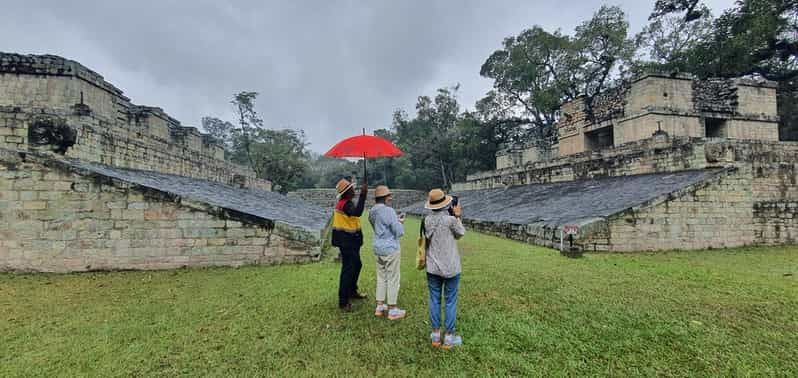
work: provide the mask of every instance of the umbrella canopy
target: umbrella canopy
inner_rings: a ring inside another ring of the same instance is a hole
[[[339,142],[324,154],[324,156],[341,158],[346,157],[360,157],[364,158],[363,162],[364,168],[364,183],[367,177],[366,158],[389,157],[394,157],[403,155],[402,151],[391,142],[383,138],[370,135],[365,135],[365,129],[363,134],[345,139]]]
[[[358,157],[367,158],[390,157],[401,156],[403,153],[392,143],[384,138],[368,135],[360,135],[341,140],[323,155],[330,157]]]

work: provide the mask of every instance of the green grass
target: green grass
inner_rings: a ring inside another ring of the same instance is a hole
[[[427,293],[423,273],[414,269],[414,244],[419,222],[410,218],[403,246],[401,305],[409,311],[409,318],[396,323],[373,317],[373,302],[360,303],[351,315],[337,311],[336,294],[339,265],[329,261],[309,265],[181,270],[161,272],[120,272],[59,275],[49,274],[0,274],[0,376],[185,376],[322,375],[483,376],[487,375],[740,376],[795,376],[798,372],[798,249],[793,247],[645,254],[593,254],[577,260],[562,258],[554,251],[470,232],[461,242],[463,268],[457,329],[464,337],[465,347],[448,352],[428,346]],[[373,259],[368,246],[361,252],[365,264],[359,285],[373,297],[374,274]]]

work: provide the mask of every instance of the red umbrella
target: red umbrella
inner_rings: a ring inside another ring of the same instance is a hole
[[[391,142],[383,138],[370,135],[365,135],[365,129],[363,134],[345,139],[339,142],[324,154],[324,156],[333,157],[360,157],[364,158],[364,181],[366,176],[366,158],[389,157],[394,157],[403,155],[402,151]]]

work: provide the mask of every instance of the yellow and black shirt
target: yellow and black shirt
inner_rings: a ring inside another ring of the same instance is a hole
[[[336,205],[333,216],[332,225],[332,245],[337,247],[346,248],[353,248],[362,246],[363,242],[363,237],[361,228],[360,217],[363,214],[366,197],[365,193],[361,192],[357,205],[348,199],[340,199]]]

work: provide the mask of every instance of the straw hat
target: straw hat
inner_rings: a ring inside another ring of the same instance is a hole
[[[341,198],[341,196],[354,186],[352,183],[345,179],[341,179],[336,185],[337,195],[338,198]]]
[[[384,185],[380,185],[376,187],[375,192],[375,198],[388,197],[386,196],[392,195],[392,194],[388,187]]]
[[[434,189],[429,192],[428,196],[428,200],[424,207],[427,209],[434,210],[443,209],[451,203],[453,198],[451,196],[445,195],[444,191],[440,189]]]

